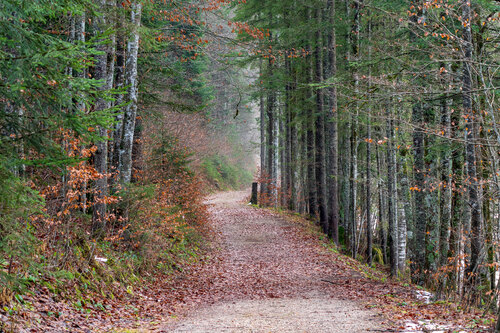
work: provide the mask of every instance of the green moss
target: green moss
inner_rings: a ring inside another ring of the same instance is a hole
[[[382,249],[378,247],[374,246],[376,247],[373,247],[373,256],[374,262],[376,262],[382,265],[384,265],[383,254]]]

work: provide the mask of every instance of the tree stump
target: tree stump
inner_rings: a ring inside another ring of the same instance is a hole
[[[258,194],[258,184],[257,182],[253,182],[252,185],[252,191],[250,203],[254,205],[257,205],[258,201],[257,192]]]

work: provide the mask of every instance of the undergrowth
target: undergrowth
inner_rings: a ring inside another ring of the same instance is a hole
[[[252,181],[253,177],[251,172],[244,168],[239,164],[233,162],[225,156],[216,154],[205,158],[201,165],[203,171],[209,182],[215,186],[218,190],[240,189],[243,187],[248,187]]]
[[[188,160],[190,153],[173,138],[167,137],[162,139],[152,138],[148,145],[150,149],[144,152],[142,171],[136,175],[136,182],[126,187],[117,186],[107,199],[109,213],[104,227],[98,235],[92,231],[92,219],[93,197],[89,189],[99,176],[83,159],[67,167],[62,177],[56,169],[30,170],[34,176],[30,182],[22,180],[0,164],[0,283],[0,314],[12,318],[21,315],[33,305],[27,299],[44,294],[56,302],[63,301],[72,305],[75,311],[105,311],[101,299],[133,294],[135,286],[150,283],[183,269],[185,265],[195,262],[203,251],[203,236],[207,231],[207,214],[203,199],[202,184],[190,169]],[[77,139],[73,137],[76,150],[69,155],[85,157],[92,153],[93,148],[80,148]],[[37,193],[34,188],[43,189]],[[4,330],[0,321],[0,331]]]
[[[321,245],[327,250],[338,254],[337,259],[343,263],[344,265],[361,274],[365,278],[377,281],[384,282],[387,280],[387,276],[386,267],[381,263],[374,261],[371,267],[361,261],[342,254],[342,249],[339,249],[335,243],[322,231],[320,226],[314,223],[309,219],[307,219],[302,216],[290,211],[278,211],[281,215],[297,224],[299,224],[307,234],[319,240]]]
[[[457,327],[457,332],[464,330],[478,332],[489,332],[495,321],[494,313],[487,310],[465,306],[460,302],[451,302],[447,300],[439,300],[434,297],[428,300],[417,297],[417,290],[423,290],[422,286],[412,284],[408,271],[392,279],[388,267],[384,264],[380,249],[376,248],[373,253],[377,256],[370,267],[366,264],[364,258],[360,257],[356,259],[344,254],[343,249],[338,247],[328,236],[323,233],[321,227],[313,221],[293,212],[271,208],[271,209],[296,225],[300,226],[302,232],[315,240],[319,240],[319,245],[328,251],[336,253],[334,260],[342,264],[341,266],[352,272],[357,272],[363,278],[373,283],[374,288],[379,288],[379,292],[374,294],[367,305],[368,308],[377,308],[384,314],[389,324],[401,331],[405,328],[404,324],[417,321],[425,326],[426,323],[439,323],[442,331],[447,331],[453,327]],[[346,274],[346,281],[355,279],[353,274]],[[358,288],[354,285],[350,284],[348,288]],[[359,287],[363,287],[366,282],[362,281]]]

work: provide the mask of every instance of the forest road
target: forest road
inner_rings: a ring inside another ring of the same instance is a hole
[[[165,331],[194,333],[203,332],[322,332],[361,332],[380,331],[380,319],[376,313],[362,309],[361,304],[346,299],[345,288],[340,289],[333,284],[326,283],[321,279],[331,279],[335,274],[335,269],[321,253],[322,248],[302,239],[297,226],[269,211],[255,208],[245,204],[244,198],[249,196],[247,192],[222,192],[209,197],[208,202],[215,227],[220,234],[220,249],[222,257],[222,274],[216,278],[209,290],[213,297],[213,304],[203,305],[193,312],[169,326]]]

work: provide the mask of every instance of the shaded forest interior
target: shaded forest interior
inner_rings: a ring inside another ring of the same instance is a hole
[[[256,169],[256,160],[251,143],[256,125],[246,88],[249,75],[225,57],[234,50],[231,29],[218,14],[224,9],[202,2],[203,10],[186,1],[157,1],[73,0],[33,1],[6,0],[0,3],[0,298],[1,311],[0,332],[4,330],[3,321],[10,316],[22,317],[27,305],[40,298],[40,290],[51,299],[69,301],[77,312],[86,312],[89,306],[105,312],[102,299],[111,300],[130,291],[131,286],[182,270],[183,266],[197,260],[203,252],[207,215],[204,197],[209,191],[235,189],[249,185]],[[233,117],[238,107],[240,115]]]
[[[249,187],[253,176],[260,184],[258,205],[297,212],[316,222],[340,251],[372,266],[387,270],[391,277],[434,290],[437,299],[446,299],[493,313],[498,312],[500,237],[500,133],[499,78],[500,4],[492,0],[376,0],[239,0],[126,0],[43,0],[39,1],[3,0],[0,4],[0,299],[4,313],[17,313],[9,304],[23,302],[22,295],[40,285],[62,298],[72,298],[63,289],[76,284],[77,295],[87,292],[110,297],[117,291],[103,285],[130,285],[152,275],[179,271],[203,252],[205,235],[209,233],[204,195],[211,191]]]
[[[492,1],[326,1],[281,1],[259,6],[257,1],[249,1],[237,11],[236,19],[260,28],[266,34],[256,55],[261,75],[259,84],[261,136],[260,204],[279,207],[310,215],[344,252],[370,265],[375,262],[389,265],[391,276],[409,278],[416,284],[433,288],[438,298],[461,300],[466,305],[497,309],[500,205],[499,164],[500,160],[498,82],[499,4]]]

